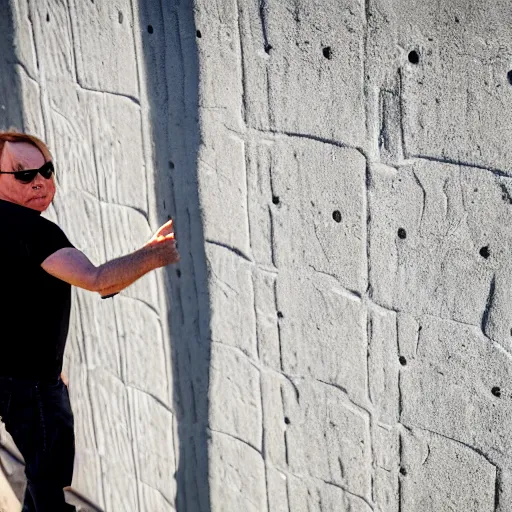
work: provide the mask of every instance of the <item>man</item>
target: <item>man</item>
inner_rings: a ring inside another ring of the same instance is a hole
[[[71,306],[71,285],[100,293],[103,298],[113,296],[151,270],[180,261],[171,220],[162,226],[141,249],[96,267],[83,253],[77,250],[58,226],[40,215],[52,202],[56,190],[52,157],[46,145],[40,140],[26,134],[0,131],[0,266],[1,270],[0,309],[0,416],[25,460],[27,485],[22,512],[50,512],[71,511],[76,509],[65,503],[63,488],[71,484],[75,451],[74,422],[68,391],[61,374]]]

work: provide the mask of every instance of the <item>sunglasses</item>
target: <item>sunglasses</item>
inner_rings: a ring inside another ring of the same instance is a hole
[[[52,161],[47,161],[43,166],[38,169],[23,170],[12,172],[8,172],[0,171],[0,174],[14,174],[15,179],[25,184],[27,184],[34,180],[39,172],[45,179],[49,179],[55,171]]]

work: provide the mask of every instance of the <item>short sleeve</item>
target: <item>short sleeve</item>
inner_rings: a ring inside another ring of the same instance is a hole
[[[37,223],[30,245],[31,247],[31,255],[32,259],[39,267],[46,258],[60,249],[69,247],[74,249],[74,245],[69,240],[60,227],[54,223],[40,216],[40,222]]]

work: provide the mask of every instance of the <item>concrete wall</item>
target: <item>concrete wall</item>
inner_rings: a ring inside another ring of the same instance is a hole
[[[11,40],[7,34],[1,103],[8,106],[3,125],[14,124],[45,137],[60,164],[58,200],[49,214],[96,263],[138,247],[169,214],[175,217],[182,260],[177,267],[149,276],[109,302],[76,290],[73,323],[66,360],[77,424],[77,460],[74,487],[105,510],[257,512],[366,511],[512,511],[511,390],[510,242],[509,139],[512,58],[509,2],[406,0],[209,0],[157,2],[31,0],[12,4]]]
[[[212,509],[219,511],[455,511],[512,510],[510,430],[511,317],[510,310],[510,120],[512,55],[509,2],[378,0],[293,0],[197,0],[196,22],[203,35],[199,41],[201,125],[205,135],[199,166],[201,201],[209,206],[205,226],[213,275],[210,283],[212,322],[210,490]]]

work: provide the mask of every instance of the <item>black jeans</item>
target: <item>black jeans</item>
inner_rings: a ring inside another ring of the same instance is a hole
[[[0,377],[0,416],[5,426],[25,460],[25,472],[27,483],[22,512],[67,512],[76,511],[75,507],[65,503],[63,487],[71,485],[75,452],[74,419],[69,399],[68,390],[60,378],[48,382],[4,377]]]

